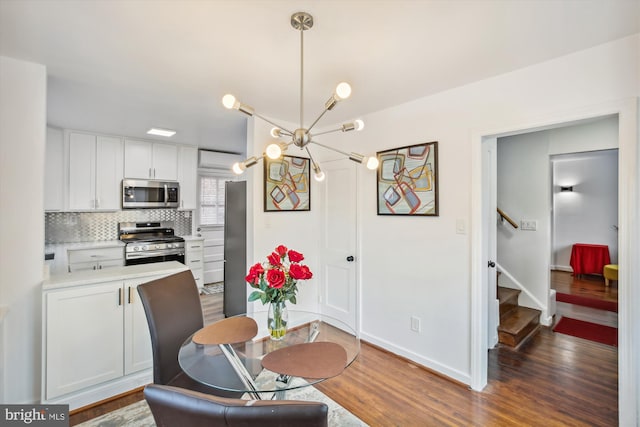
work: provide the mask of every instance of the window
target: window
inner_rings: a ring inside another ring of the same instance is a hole
[[[199,208],[200,218],[200,225],[220,225],[224,224],[225,201],[225,182],[230,178],[210,175],[202,175],[199,177],[200,183],[199,189],[200,199],[200,204]]]

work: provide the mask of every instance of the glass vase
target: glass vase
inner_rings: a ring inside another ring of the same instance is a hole
[[[268,310],[268,328],[271,340],[281,340],[285,337],[288,318],[288,312],[284,301],[282,302],[270,302]]]

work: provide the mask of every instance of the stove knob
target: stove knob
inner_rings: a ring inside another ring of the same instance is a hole
[[[141,248],[144,250],[148,250],[149,248],[149,246],[147,245],[145,245]]]
[[[174,248],[178,246],[174,244],[168,244],[168,248]]]
[[[162,245],[156,244],[155,247],[155,249],[160,249],[160,246]]]

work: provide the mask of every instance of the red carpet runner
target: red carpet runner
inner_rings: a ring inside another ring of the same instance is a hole
[[[618,345],[618,332],[617,328],[565,317],[561,317],[560,319],[553,329],[554,332],[556,332],[581,338],[617,347]]]
[[[582,296],[568,294],[557,292],[556,295],[556,301],[589,307],[618,313],[618,306],[617,302],[613,301],[608,301],[584,297]]]

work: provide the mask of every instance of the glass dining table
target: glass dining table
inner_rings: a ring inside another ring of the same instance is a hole
[[[261,311],[230,317],[206,326],[189,337],[180,348],[178,359],[182,370],[193,379],[205,385],[227,391],[246,393],[246,397],[252,399],[284,399],[286,391],[315,384],[340,374],[355,361],[360,351],[360,342],[358,333],[342,321],[322,314],[304,311],[288,310],[287,332],[281,340],[272,340],[267,327],[267,311]],[[236,375],[229,375],[232,370]]]

